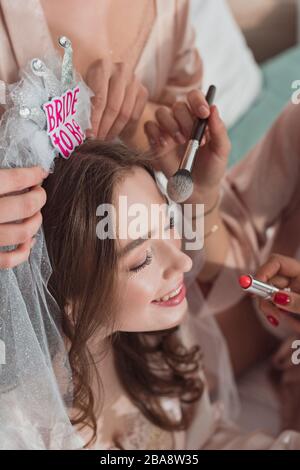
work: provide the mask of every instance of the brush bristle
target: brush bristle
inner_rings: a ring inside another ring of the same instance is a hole
[[[172,199],[171,200],[177,203],[181,203],[185,201],[192,195],[193,191],[193,183],[190,172],[187,170],[183,169],[178,171],[168,180],[167,189],[168,196]]]

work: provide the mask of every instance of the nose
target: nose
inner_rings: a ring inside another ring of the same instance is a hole
[[[162,255],[163,259],[161,260],[163,268],[163,278],[167,280],[172,278],[190,271],[192,267],[192,261],[190,257],[184,253],[182,251],[177,245],[171,242],[166,242],[164,248],[163,246]]]

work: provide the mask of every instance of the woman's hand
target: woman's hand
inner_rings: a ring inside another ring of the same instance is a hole
[[[277,326],[282,322],[285,326],[289,327],[295,336],[289,338],[284,341],[272,359],[272,373],[274,386],[279,396],[281,405],[281,411],[282,429],[289,429],[300,430],[300,413],[299,404],[300,382],[300,365],[298,361],[299,354],[297,350],[300,346],[299,342],[300,336],[300,264],[297,260],[281,255],[273,254],[270,258],[258,271],[255,277],[263,282],[271,283],[282,290],[273,296],[272,301],[259,300],[259,304],[260,308],[269,321],[273,326]],[[283,291],[287,288],[291,288],[291,292]],[[297,361],[293,359],[297,354]]]
[[[259,307],[272,325],[277,326],[282,320],[296,333],[300,333],[300,264],[297,260],[277,254],[273,254],[267,262],[260,268],[256,274],[256,278],[263,282],[270,283],[282,290],[273,296],[272,301],[259,300]],[[290,287],[291,292],[283,290]],[[290,316],[290,313],[295,314]],[[299,320],[297,317],[299,314]]]
[[[156,118],[157,122],[152,121],[145,123],[145,131],[148,137],[150,145],[155,150],[159,157],[158,161],[159,169],[165,173],[167,177],[171,176],[177,171],[180,159],[185,149],[193,128],[194,122],[196,118],[208,118],[208,126],[204,137],[194,163],[193,172],[193,177],[195,188],[194,194],[192,198],[196,201],[202,200],[203,202],[215,200],[215,196],[219,191],[220,182],[225,172],[231,147],[225,126],[219,115],[217,107],[213,106],[209,107],[203,94],[197,90],[193,90],[187,96],[187,102],[176,102],[171,109],[166,107],[160,107],[156,112]],[[175,147],[179,148],[179,152],[174,152]]]
[[[42,223],[41,209],[44,205],[46,201],[46,195],[45,191],[40,185],[48,174],[38,167],[33,168],[11,169],[0,169],[0,247],[12,245],[19,245],[14,251],[4,252],[0,251],[0,269],[11,268],[16,266],[27,260],[30,254],[30,250],[34,243],[34,237],[38,231]]]
[[[143,111],[148,98],[148,91],[139,81],[125,63],[113,63],[109,58],[96,61],[89,67],[86,78],[87,85],[91,88],[95,95],[92,99],[93,106],[91,119],[92,127],[92,135],[102,140],[111,140],[118,136],[122,136],[124,140],[133,133]]]

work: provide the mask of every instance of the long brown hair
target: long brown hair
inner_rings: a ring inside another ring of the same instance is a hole
[[[100,327],[105,327],[113,348],[115,365],[119,379],[125,391],[132,401],[150,421],[166,430],[182,430],[188,427],[191,417],[191,404],[196,402],[202,394],[203,384],[195,372],[199,366],[199,348],[195,347],[189,350],[181,344],[177,329],[153,333],[112,333],[119,301],[116,276],[118,259],[114,239],[99,240],[96,235],[96,226],[99,220],[95,213],[99,204],[112,203],[116,184],[135,167],[142,167],[154,177],[148,160],[119,144],[108,145],[92,139],[78,148],[68,161],[61,158],[57,159],[54,174],[49,176],[44,184],[47,194],[47,203],[43,210],[43,225],[53,273],[48,286],[60,308],[63,322],[63,331],[70,345],[69,357],[74,383],[74,407],[77,413],[72,422],[81,426],[89,426],[93,433],[90,443],[95,440],[97,429],[97,421],[95,411],[95,400],[90,382],[96,375],[101,393],[101,379],[95,366],[95,361],[88,348],[88,341]],[[182,415],[180,420],[174,420],[165,412],[161,404],[160,397],[177,397],[181,404]],[[71,317],[66,311],[66,305],[71,305]]]

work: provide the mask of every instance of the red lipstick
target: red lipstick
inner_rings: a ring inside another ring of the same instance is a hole
[[[265,299],[269,299],[273,297],[273,295],[280,291],[279,290],[279,289],[272,285],[264,283],[253,278],[253,276],[249,275],[242,275],[244,276],[240,276],[239,281],[240,286],[242,287],[245,292],[254,294]]]
[[[153,301],[152,303],[159,306],[164,307],[173,307],[178,305],[183,301],[186,296],[186,288],[184,284],[182,284],[182,287],[178,294],[176,296],[172,297],[165,301],[162,300],[158,301]]]
[[[239,280],[240,286],[244,289],[248,289],[252,284],[252,280],[251,276],[247,275],[244,275],[239,278]]]

